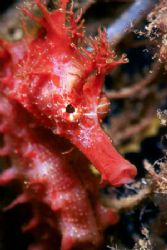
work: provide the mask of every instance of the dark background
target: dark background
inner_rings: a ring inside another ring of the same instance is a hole
[[[16,0],[4,0],[6,1],[2,0],[0,2],[0,14],[4,12],[10,5],[16,2]]]

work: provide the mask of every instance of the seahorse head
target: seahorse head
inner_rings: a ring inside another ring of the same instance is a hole
[[[82,18],[82,14],[76,15],[74,13],[73,4],[69,8],[67,0],[59,2],[58,8],[50,12],[39,0],[34,0],[40,11],[40,15],[35,15],[27,9],[22,8],[22,11],[37,23],[40,27],[35,38],[30,36],[20,42],[20,43],[8,46],[8,51],[12,58],[12,67],[10,62],[10,71],[13,79],[7,81],[9,82],[6,92],[10,92],[10,96],[16,99],[29,111],[45,126],[52,129],[53,132],[67,138],[81,150],[100,171],[104,180],[108,180],[114,185],[119,185],[129,181],[136,173],[134,166],[127,161],[115,150],[109,137],[105,134],[100,125],[102,114],[106,109],[101,109],[102,106],[107,107],[109,103],[102,94],[105,75],[117,65],[128,62],[124,55],[118,60],[107,39],[107,34],[105,30],[98,29],[98,37],[85,39]]]

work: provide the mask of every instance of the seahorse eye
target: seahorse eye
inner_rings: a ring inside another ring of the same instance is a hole
[[[75,108],[70,104],[69,103],[66,107],[66,112],[70,114],[75,112]]]

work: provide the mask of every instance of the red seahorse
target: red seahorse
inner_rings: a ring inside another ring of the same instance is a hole
[[[2,43],[3,48],[1,57],[4,61],[1,79],[1,91],[11,98],[16,100],[21,104],[38,119],[39,123],[52,130],[54,134],[58,134],[68,139],[79,148],[102,174],[102,179],[108,181],[113,185],[118,185],[129,182],[135,176],[136,172],[135,167],[123,158],[114,148],[110,139],[103,131],[100,125],[100,119],[98,113],[98,107],[101,97],[101,93],[105,75],[109,71],[117,65],[126,62],[124,55],[120,60],[116,60],[115,54],[111,49],[106,36],[106,32],[99,31],[99,35],[96,39],[89,38],[89,49],[83,48],[84,39],[84,35],[82,27],[81,15],[75,19],[72,6],[70,11],[66,10],[68,1],[61,1],[59,8],[49,13],[40,0],[34,0],[44,16],[40,17],[35,16],[26,8],[21,10],[36,21],[42,27],[36,38],[26,38],[22,41],[12,44]]]
[[[23,185],[23,194],[15,200],[6,209],[10,208],[22,202],[30,202],[36,215],[26,228],[36,227],[41,218],[37,203],[47,204],[49,210],[53,212],[50,224],[60,233],[62,238],[61,250],[69,250],[74,246],[85,249],[96,249],[101,244],[103,231],[105,227],[116,222],[118,217],[113,211],[103,206],[99,198],[99,180],[91,173],[87,159],[100,171],[103,180],[109,181],[113,185],[117,186],[130,181],[136,175],[136,169],[131,163],[127,161],[115,150],[110,139],[102,130],[100,123],[105,110],[102,106],[107,104],[106,97],[101,93],[106,73],[117,65],[126,61],[124,56],[118,61],[107,40],[106,33],[99,30],[99,35],[96,39],[91,38],[86,46],[81,16],[75,17],[73,7],[67,8],[68,1],[62,0],[56,10],[49,12],[40,0],[33,0],[41,11],[41,16],[36,16],[27,9],[22,8],[22,11],[41,26],[36,37],[27,36],[21,41],[14,43],[9,43],[1,40],[0,55],[0,117],[0,131],[4,136],[4,146],[0,151],[0,155],[10,155],[13,166],[5,171],[0,177],[0,185],[6,185],[14,179],[20,180]],[[38,236],[37,245],[29,249],[51,249],[49,239],[46,244],[42,244],[43,240]],[[62,153],[66,148],[66,144],[71,148],[74,144],[74,149],[67,154]],[[69,141],[68,145],[65,139]],[[83,153],[82,155],[77,149]]]

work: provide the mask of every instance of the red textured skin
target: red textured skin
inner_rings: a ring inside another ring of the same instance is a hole
[[[11,203],[6,209],[11,208],[16,205],[23,202],[30,202],[34,199],[48,205],[53,212],[59,215],[57,225],[62,235],[62,250],[69,250],[74,244],[83,243],[88,243],[98,247],[102,240],[102,232],[105,227],[116,222],[118,218],[116,214],[110,209],[103,207],[98,198],[98,182],[91,172],[84,172],[82,177],[75,170],[76,160],[69,165],[67,157],[64,157],[61,153],[63,149],[56,137],[51,135],[48,131],[38,127],[25,111],[15,103],[10,103],[6,98],[1,96],[0,104],[3,109],[0,113],[6,121],[6,129],[4,130],[5,148],[7,148],[6,154],[10,154],[14,166],[10,169],[6,170],[0,179],[0,184],[4,185],[13,178],[19,179],[24,185],[24,193]],[[73,151],[73,158],[75,157],[81,168],[87,163],[81,156],[77,156]],[[88,200],[88,194],[92,196],[92,201]],[[92,207],[91,203],[94,200],[94,206]],[[5,112],[7,108],[8,113]]]
[[[80,150],[100,172],[103,180],[108,181],[111,185],[116,186],[129,182],[137,174],[134,166],[123,158],[114,148],[110,139],[103,131],[100,125],[102,115],[99,106],[105,102],[101,92],[106,73],[117,65],[125,62],[124,58],[116,61],[115,56],[106,39],[106,33],[99,30],[99,37],[95,39],[89,39],[89,50],[82,48],[84,37],[80,23],[74,16],[72,8],[66,13],[67,1],[61,1],[59,9],[49,12],[39,0],[34,0],[44,17],[36,17],[26,9],[22,10],[42,26],[44,30],[40,29],[36,38],[28,37],[21,41],[11,44],[1,41],[0,60],[1,58],[0,89],[2,95],[0,99],[0,113],[2,117],[0,127],[5,139],[5,147],[0,151],[1,155],[9,154],[15,167],[8,170],[1,176],[0,184],[5,185],[13,178],[18,178],[23,182],[29,183],[29,188],[24,188],[24,195],[19,199],[13,205],[35,199],[48,205],[54,212],[59,214],[57,227],[62,234],[62,250],[70,250],[73,245],[82,243],[96,247],[100,245],[102,238],[102,232],[105,227],[117,221],[117,215],[100,204],[98,196],[98,182],[88,168],[88,162],[75,150],[66,157],[61,154],[57,135],[66,138]],[[29,249],[46,249],[40,243],[35,247]],[[46,127],[39,130],[39,126]],[[91,202],[88,197],[92,198]],[[52,132],[52,136],[48,135]]]
[[[114,53],[110,48],[107,42],[105,32],[99,31],[99,38],[96,40],[91,39],[90,44],[92,48],[89,52],[78,45],[83,32],[77,33],[77,26],[71,9],[70,14],[71,26],[65,27],[65,19],[66,13],[62,8],[49,13],[39,0],[35,0],[37,4],[42,11],[44,17],[37,20],[46,30],[45,36],[38,35],[36,39],[32,39],[25,44],[25,40],[15,44],[6,45],[6,57],[7,57],[4,74],[4,79],[2,79],[1,89],[4,85],[3,91],[9,97],[16,100],[20,103],[39,120],[40,123],[49,128],[56,134],[66,137],[82,151],[102,174],[102,179],[108,181],[113,185],[118,185],[129,182],[136,175],[136,170],[134,166],[124,159],[113,147],[111,142],[107,135],[103,132],[100,126],[98,116],[98,105],[105,74],[119,63],[125,63],[123,59],[116,61]],[[75,112],[70,114],[66,112],[66,107],[70,104],[75,108]],[[63,8],[66,8],[67,1],[62,1]],[[31,15],[27,10],[23,10],[28,14]],[[54,23],[58,24],[55,27]]]

